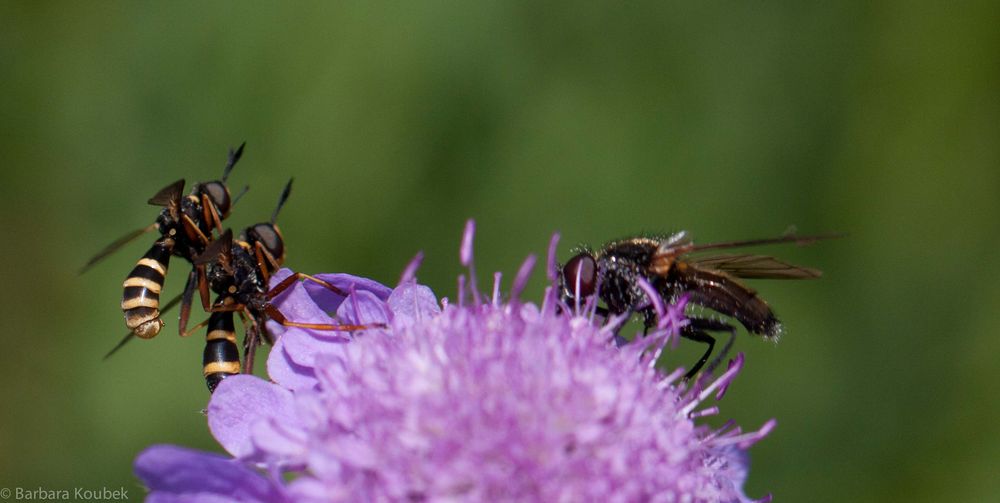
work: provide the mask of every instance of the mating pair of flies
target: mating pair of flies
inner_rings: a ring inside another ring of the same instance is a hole
[[[270,220],[247,227],[236,239],[230,229],[223,231],[222,224],[246,189],[233,199],[226,183],[230,172],[242,156],[244,144],[231,151],[221,179],[194,184],[189,195],[183,196],[184,180],[179,180],[162,189],[149,200],[149,204],[164,207],[153,224],[129,233],[112,243],[87,262],[81,273],[129,242],[149,232],[157,231],[160,235],[124,281],[121,306],[129,333],[105,357],[109,356],[134,337],[149,339],[156,336],[164,325],[160,315],[180,302],[178,327],[181,337],[207,325],[206,344],[203,356],[203,373],[209,390],[213,391],[224,378],[241,372],[252,373],[255,348],[263,342],[273,343],[273,337],[266,331],[265,320],[270,319],[284,325],[323,330],[353,331],[373,327],[368,325],[343,325],[300,323],[288,320],[270,301],[300,280],[311,280],[342,296],[348,295],[329,283],[302,273],[295,273],[268,290],[269,279],[284,263],[285,253],[284,239],[275,222],[290,193],[291,179],[285,187]],[[180,257],[193,265],[182,293],[161,307],[159,296],[165,281],[171,256]],[[198,291],[202,307],[209,315],[208,319],[187,330],[194,293]],[[241,366],[236,340],[234,314],[239,313],[245,327],[244,360]],[[211,291],[216,294],[215,302],[210,301]]]

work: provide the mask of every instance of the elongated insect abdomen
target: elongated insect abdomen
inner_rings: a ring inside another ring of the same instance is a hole
[[[203,358],[203,372],[209,391],[213,392],[220,382],[228,376],[239,374],[241,370],[240,358],[236,340],[233,312],[213,312],[210,316],[208,323],[205,348]]]
[[[163,321],[159,318],[159,295],[164,282],[174,242],[171,238],[165,237],[156,241],[146,254],[139,260],[123,284],[123,295],[121,305],[127,327],[139,338],[151,338],[157,335],[163,325]]]

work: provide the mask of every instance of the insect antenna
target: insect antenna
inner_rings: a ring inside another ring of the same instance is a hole
[[[232,149],[229,150],[228,160],[227,164],[224,169],[224,173],[221,180],[225,183],[229,175],[235,165],[240,159],[242,155],[244,148],[246,142],[244,141],[235,151]]]
[[[235,206],[236,203],[247,193],[249,189],[249,185],[246,185],[242,190],[233,200],[231,204],[231,206]]]
[[[272,224],[274,224],[279,213],[289,196],[292,185],[294,179],[290,178],[285,187],[280,197],[278,204],[273,213],[270,222]]]

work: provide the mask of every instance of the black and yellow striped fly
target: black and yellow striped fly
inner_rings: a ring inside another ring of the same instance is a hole
[[[161,235],[137,263],[124,282],[121,306],[130,337],[151,338],[157,335],[163,327],[159,298],[168,271],[170,256],[178,256],[191,263],[213,241],[214,233],[221,234],[223,220],[229,216],[232,206],[242,194],[233,199],[226,183],[231,171],[241,157],[245,144],[235,149],[230,149],[221,180],[196,183],[188,196],[183,196],[185,181],[181,179],[163,188],[148,200],[149,204],[163,207],[153,224],[131,232],[110,244],[91,258],[79,272],[84,272],[128,243],[149,232],[156,231]],[[190,305],[182,306],[179,331],[184,334]],[[189,275],[188,287],[192,288],[194,284]]]

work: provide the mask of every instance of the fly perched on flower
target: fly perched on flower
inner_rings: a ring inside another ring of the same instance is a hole
[[[623,315],[626,319],[637,313],[642,315],[647,328],[654,324],[656,318],[651,299],[658,298],[674,303],[682,295],[686,295],[689,303],[705,307],[736,319],[751,333],[776,340],[781,331],[781,324],[768,304],[737,278],[772,279],[810,279],[822,276],[819,270],[790,264],[766,255],[736,254],[688,256],[703,251],[782,243],[808,244],[839,235],[801,236],[789,234],[774,238],[695,245],[683,230],[668,237],[636,237],[610,242],[597,251],[585,249],[570,259],[562,269],[560,277],[562,293],[567,304],[597,296],[607,305],[599,310],[604,314]],[[735,338],[736,328],[718,319],[688,316],[688,323],[680,332],[681,337],[708,344],[706,352],[684,377],[689,379],[698,373],[706,363],[714,348],[715,340],[708,332],[729,332],[730,336],[722,351],[705,370],[708,374],[725,358]]]
[[[282,327],[267,363],[271,382],[246,374],[223,380],[208,404],[208,424],[215,438],[236,459],[170,446],[152,446],[137,457],[135,470],[155,499],[166,501],[314,502],[341,501],[751,501],[742,490],[749,470],[746,449],[772,431],[774,420],[746,434],[731,423],[716,431],[693,420],[719,412],[717,406],[701,407],[710,396],[719,398],[744,365],[741,354],[715,382],[683,383],[681,369],[664,376],[652,363],[683,323],[683,302],[672,306],[653,300],[659,320],[644,343],[618,347],[608,341],[615,325],[600,321],[591,304],[576,310],[565,305],[551,285],[541,306],[519,299],[536,260],[531,255],[517,273],[507,300],[501,299],[498,273],[491,297],[478,291],[472,260],[473,224],[469,223],[460,255],[470,274],[459,279],[459,294],[450,302],[439,302],[430,289],[415,282],[416,259],[394,290],[348,275],[322,275],[330,282],[344,285],[350,294],[342,299],[307,283],[297,283],[277,302],[279,309],[319,324],[334,314],[344,322],[387,325],[361,333],[313,331],[302,327]],[[550,252],[549,278],[555,281],[554,255]]]

